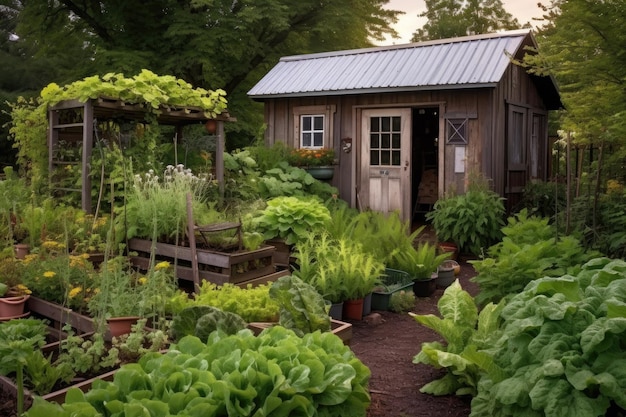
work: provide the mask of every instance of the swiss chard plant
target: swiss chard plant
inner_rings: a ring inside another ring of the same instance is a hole
[[[37,398],[27,417],[114,416],[282,416],[365,416],[371,399],[367,390],[370,371],[337,336],[331,333],[313,332],[301,338],[281,326],[266,329],[256,338],[249,329],[230,336],[220,332],[212,333],[206,345],[194,336],[184,337],[165,354],[153,353],[146,355],[136,364],[125,365],[116,373],[113,382],[95,381],[91,390],[85,393],[76,388],[69,391],[63,404],[50,403]]]
[[[585,264],[577,276],[543,277],[530,282],[523,291],[511,298],[500,314],[503,320],[498,339],[493,340],[492,352],[496,363],[503,369],[504,377],[486,374],[480,381],[477,394],[472,401],[472,416],[516,416],[559,417],[620,416],[626,414],[626,261],[597,258]]]
[[[438,303],[438,309],[441,317],[430,314],[426,315],[409,314],[419,323],[435,331],[444,338],[445,344],[437,341],[423,343],[420,351],[413,359],[413,363],[421,363],[448,370],[444,376],[423,386],[419,391],[435,395],[476,395],[478,384],[483,374],[489,374],[499,378],[502,372],[499,366],[495,364],[490,354],[484,351],[490,347],[491,339],[498,333],[499,315],[503,305],[488,304],[479,312],[470,294],[463,290],[457,280],[445,290]]]

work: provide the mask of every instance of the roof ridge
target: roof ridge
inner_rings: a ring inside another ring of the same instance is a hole
[[[325,52],[286,56],[280,58],[280,62],[314,59],[341,56],[365,54],[369,53],[392,50],[410,49],[445,44],[461,43],[479,40],[510,37],[532,34],[532,29],[519,29],[513,30],[459,37],[439,39],[419,42],[394,45],[387,45],[364,48]]]

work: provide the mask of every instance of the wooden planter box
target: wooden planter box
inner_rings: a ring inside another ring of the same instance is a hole
[[[349,346],[352,336],[352,324],[333,319],[331,319],[331,331],[335,334],[341,338],[345,345]],[[263,330],[277,323],[263,322],[254,322],[248,324],[248,328],[252,330],[256,336]]]
[[[32,317],[45,319],[50,322],[51,331],[56,330],[60,333],[58,339],[62,339],[61,329],[66,322],[71,325],[79,334],[88,333],[93,333],[95,330],[93,319],[87,316],[75,312],[69,308],[64,307],[58,304],[44,300],[35,296],[31,296],[27,302],[27,308],[30,312]]]
[[[227,283],[252,283],[257,279],[272,274],[276,271],[273,259],[275,247],[267,245],[259,249],[251,251],[240,251],[231,253],[212,251],[200,248],[196,249],[199,276],[199,280],[206,280],[219,285]],[[194,281],[192,265],[192,253],[191,248],[158,242],[155,247],[155,257],[157,261],[169,261],[176,269],[176,275],[180,280]],[[153,241],[134,238],[129,241],[128,248],[130,252],[137,252],[137,256],[131,256],[133,264],[145,270],[149,269],[150,257]]]

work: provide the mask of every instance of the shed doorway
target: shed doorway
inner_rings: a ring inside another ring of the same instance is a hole
[[[440,124],[439,117],[439,106],[434,107],[418,107],[412,109],[412,124],[411,145],[412,153],[411,158],[412,162],[411,185],[412,205],[413,209],[412,220],[416,223],[425,223],[425,214],[432,210],[434,204],[438,198],[438,156],[439,128]]]

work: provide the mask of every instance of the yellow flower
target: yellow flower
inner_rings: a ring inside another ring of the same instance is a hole
[[[17,284],[13,289],[18,293],[21,295],[27,295],[32,293],[32,291],[27,287],[23,284]]]
[[[148,280],[147,277],[143,276],[138,279],[139,284],[143,285],[147,283]]]
[[[65,248],[65,244],[56,241],[48,240],[43,242],[42,241],[42,246],[49,251],[62,250]]]
[[[164,261],[157,263],[155,266],[155,270],[160,270],[169,268],[170,264],[168,261]]]
[[[70,299],[72,299],[78,295],[82,293],[83,288],[79,286],[71,289],[68,295]]]
[[[56,276],[56,272],[52,271],[47,271],[43,273],[43,276],[46,278],[52,278]]]

